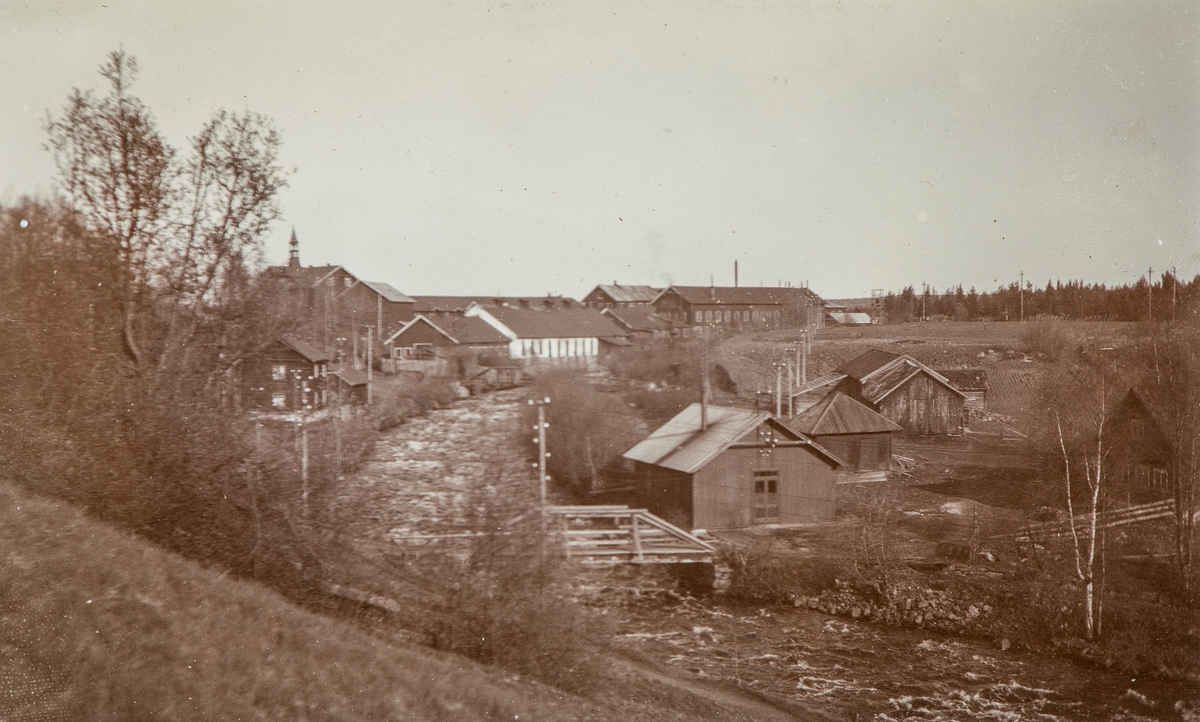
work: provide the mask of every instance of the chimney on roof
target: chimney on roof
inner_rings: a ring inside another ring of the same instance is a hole
[[[738,287],[738,260],[735,259],[734,266],[734,288]]]
[[[298,240],[293,227],[289,244],[290,245],[288,267],[291,268],[300,268],[299,252],[298,247]]]

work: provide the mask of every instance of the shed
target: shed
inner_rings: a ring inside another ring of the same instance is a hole
[[[702,424],[702,405],[692,404],[623,455],[635,466],[633,475],[640,503],[659,516],[687,529],[735,528],[768,523],[791,523],[833,519],[836,511],[835,473],[843,461],[801,433],[793,430],[768,414],[750,410],[708,406],[706,425]]]
[[[330,384],[336,397],[344,404],[359,405],[366,405],[368,396],[368,377],[366,372],[353,369],[344,369],[331,373],[334,382]]]
[[[812,439],[844,461],[848,472],[886,472],[890,466],[893,434],[905,430],[900,425],[840,392],[834,391],[799,415],[786,421],[788,426]]]

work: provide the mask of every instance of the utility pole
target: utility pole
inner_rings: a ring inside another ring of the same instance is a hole
[[[372,404],[373,396],[373,365],[372,361],[373,353],[373,340],[372,327],[368,326],[367,329],[368,333],[367,340],[367,402],[368,406]]]
[[[1024,323],[1023,322],[1023,295],[1024,289],[1023,270],[1020,273],[1020,286],[1019,290],[1020,294],[1020,322]]]
[[[925,282],[923,282],[922,307],[921,321],[924,322],[926,315],[926,299],[928,295],[928,284]]]
[[[782,371],[785,364],[777,362],[772,365],[776,368],[777,374],[775,397],[775,415],[777,419],[782,416]]]
[[[546,448],[546,437],[545,430],[548,426],[545,420],[545,406],[551,402],[549,396],[539,400],[529,400],[527,404],[537,407],[538,416],[537,429],[538,435],[535,440],[538,444],[539,450],[538,461],[536,465],[538,469],[542,524],[542,549],[544,554],[545,539],[547,531],[546,504],[547,500],[547,482],[546,459],[548,455]]]
[[[1171,318],[1171,322],[1174,323],[1175,319],[1176,298],[1177,284],[1176,268],[1173,265],[1172,270],[1172,295]]]
[[[1153,322],[1152,292],[1152,276],[1153,270],[1151,266],[1148,270],[1147,280],[1148,300],[1148,322]]]
[[[793,398],[794,388],[793,381],[795,376],[798,371],[798,365],[793,365],[791,356],[789,356],[787,361],[788,379],[788,418],[792,418],[794,410],[793,403]],[[785,352],[799,351],[798,347],[795,349],[785,349]]]
[[[707,430],[708,422],[708,399],[710,395],[710,391],[708,369],[708,345],[704,342],[702,357],[702,367],[701,374],[702,378],[701,391],[701,418],[700,427],[701,431]]]

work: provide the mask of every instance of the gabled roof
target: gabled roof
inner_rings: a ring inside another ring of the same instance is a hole
[[[457,343],[465,345],[504,344],[510,342],[508,338],[480,317],[454,316],[442,323],[442,327]]]
[[[863,353],[839,367],[836,371],[859,380],[901,357],[901,355],[875,349],[871,349]]]
[[[769,414],[763,412],[725,407],[709,406],[707,410],[708,426],[701,431],[701,404],[693,403],[624,454],[625,458],[689,474],[697,472],[722,452],[764,423],[771,423],[793,440],[802,442],[837,465],[845,465],[839,459],[804,436],[780,423]]]
[[[864,405],[839,392],[828,394],[824,399],[797,416],[784,422],[793,430],[812,436],[898,432],[904,430],[901,426]]]
[[[622,303],[648,303],[654,300],[662,290],[645,285],[599,284],[588,297],[599,291],[608,296],[613,302]]]
[[[362,281],[360,282],[372,289],[386,300],[395,303],[415,303],[414,299],[404,294],[387,283],[368,281]]]
[[[912,378],[922,373],[927,375],[938,384],[965,399],[966,395],[956,388],[942,375],[908,355],[900,355],[874,349],[865,352],[836,370],[861,382],[861,396],[873,404],[877,404]]]
[[[846,374],[834,373],[814,379],[795,391],[792,395],[793,408],[796,413],[800,413],[810,408],[825,398],[837,384],[847,378]]]
[[[327,362],[331,359],[331,355],[327,352],[323,352],[316,347],[298,339],[287,337],[282,337],[277,340],[285,346],[299,354],[311,363],[316,363]]]
[[[514,334],[516,338],[606,338],[627,336],[627,332],[613,321],[594,309],[588,308],[576,308],[552,310],[535,310],[500,306],[478,309],[482,318],[492,317]]]
[[[822,303],[820,298],[808,288],[800,287],[732,287],[698,286],[670,286],[659,294],[654,300],[673,292],[677,294],[690,304],[756,305],[761,306],[781,306],[798,304],[807,301],[819,307]]]
[[[607,308],[601,311],[602,315],[608,316],[627,329],[631,331],[651,332],[655,331],[670,330],[673,325],[671,321],[655,313],[652,307],[629,307],[627,308]]]
[[[446,319],[440,319],[436,322],[418,313],[383,343],[394,344],[410,329],[419,324],[428,326],[456,345],[506,344],[510,341],[506,336],[482,319],[475,317],[452,316]]]

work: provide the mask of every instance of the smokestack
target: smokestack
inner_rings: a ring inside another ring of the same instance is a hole
[[[738,287],[738,260],[735,259],[734,266],[734,288]]]

